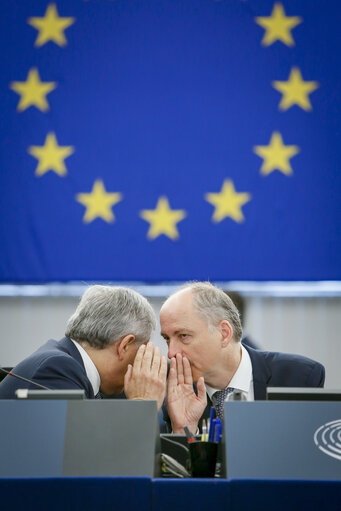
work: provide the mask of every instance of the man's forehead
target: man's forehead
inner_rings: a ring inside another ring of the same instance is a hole
[[[168,305],[170,306],[165,306],[161,308],[160,315],[160,322],[164,321],[168,323],[170,322],[173,323],[180,323],[184,321],[189,315],[189,312],[187,308],[183,307],[174,306],[173,304]]]
[[[191,293],[188,293],[186,288],[186,293],[182,292],[173,295],[165,302],[160,311],[160,320],[162,328],[170,328],[176,330],[184,328],[189,328],[193,323],[193,321],[198,315],[194,308]]]
[[[191,321],[190,317],[183,315],[181,317],[174,315],[168,315],[163,318],[160,315],[161,335],[168,336],[172,336],[184,331],[189,332],[193,332],[193,321]]]
[[[161,310],[166,309],[173,310],[180,307],[189,307],[193,305],[193,301],[192,290],[188,288],[186,288],[175,293],[168,298],[164,303]]]

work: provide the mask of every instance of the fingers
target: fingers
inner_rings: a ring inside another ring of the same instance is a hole
[[[128,399],[136,399],[153,400],[157,402],[158,409],[160,409],[164,400],[166,380],[167,370],[167,362],[165,357],[161,355],[159,347],[154,348],[153,344],[149,342],[146,346],[140,346],[136,355],[133,368],[129,363],[124,379],[125,385],[125,392]]]
[[[203,376],[198,379],[197,386],[197,395],[199,400],[206,405],[207,400],[206,389]]]
[[[176,361],[175,357],[174,357],[170,359],[170,368],[173,368],[176,372]]]
[[[148,342],[141,356],[138,352],[139,356],[136,369],[146,374],[152,373],[156,376],[160,376],[161,367],[164,372],[164,365],[167,372],[167,365],[166,358],[161,356],[161,352],[158,346],[154,347],[153,342]],[[135,363],[134,368],[135,370]]]
[[[133,368],[134,372],[140,372],[143,358],[146,346],[143,343],[139,348],[135,357]]]
[[[159,379],[162,384],[163,384],[164,392],[166,391],[167,370],[167,360],[165,356],[161,356],[161,361],[159,373]]]
[[[159,376],[162,381],[166,381],[167,373],[167,361],[165,356],[162,356],[161,359],[160,369],[159,372]]]
[[[160,367],[161,361],[161,355],[160,348],[155,346],[151,367],[152,372],[156,374],[159,374]]]
[[[184,379],[184,383],[187,384],[191,385],[193,384],[193,380],[191,367],[187,357],[183,357],[183,365]]]
[[[177,384],[177,380],[176,361],[173,357],[170,361],[170,368],[167,381],[167,393],[169,394],[176,389]]]
[[[176,356],[176,364],[177,370],[178,384],[180,384],[180,385],[184,383],[184,375],[183,362],[182,355],[178,353]]]
[[[141,365],[141,370],[146,373],[146,372],[150,372],[151,367],[154,353],[154,347],[152,343],[148,342],[145,349],[142,360]]]
[[[184,384],[193,385],[192,370],[188,359],[180,354],[177,354],[176,357],[173,357],[170,362],[170,371],[168,377],[168,388],[176,385],[180,385]]]

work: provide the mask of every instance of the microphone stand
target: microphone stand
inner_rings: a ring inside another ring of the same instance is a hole
[[[52,390],[47,387],[30,380],[16,374],[6,370],[0,367],[0,371],[1,371],[7,374],[7,375],[15,377],[25,382],[33,385],[45,390]]]

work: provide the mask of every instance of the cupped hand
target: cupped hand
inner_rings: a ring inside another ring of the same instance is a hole
[[[141,345],[137,352],[133,365],[129,364],[124,380],[124,390],[128,399],[157,400],[158,409],[160,409],[164,400],[165,392],[167,369],[167,362],[165,356],[161,356],[160,347],[155,347],[149,341],[147,345]]]
[[[183,427],[186,426],[195,434],[197,430],[199,420],[203,413],[207,404],[206,390],[203,377],[198,378],[197,389],[198,394],[196,394],[193,388],[193,380],[191,368],[188,359],[177,353],[176,357],[172,358],[170,364],[170,369],[168,377],[167,392],[167,407],[169,416],[171,420],[173,433],[183,433]]]

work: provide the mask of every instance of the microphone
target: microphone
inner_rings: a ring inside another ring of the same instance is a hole
[[[25,382],[33,385],[41,389],[48,390],[52,390],[47,387],[37,383],[33,381],[28,379],[6,370],[4,368],[0,367],[0,370],[8,375],[12,376],[21,380]]]

